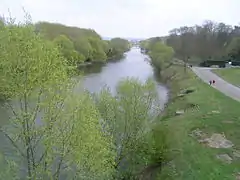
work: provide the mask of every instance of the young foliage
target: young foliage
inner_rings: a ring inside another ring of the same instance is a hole
[[[145,49],[151,59],[151,63],[154,67],[156,71],[158,73],[168,68],[173,64],[174,50],[172,47],[168,46],[163,43],[162,38],[158,37],[154,37],[143,41],[142,40],[140,44],[141,48]]]
[[[0,78],[2,90],[10,99],[6,103],[7,107],[12,113],[9,126],[0,129],[1,131],[10,142],[17,152],[11,156],[17,156],[20,161],[16,161],[22,168],[24,172],[20,174],[26,179],[57,179],[71,175],[68,179],[73,179],[74,177],[88,179],[110,179],[112,172],[111,164],[115,155],[109,149],[109,137],[104,137],[101,129],[99,125],[100,116],[88,94],[84,93],[77,95],[73,93],[73,89],[75,82],[69,78],[67,71],[67,63],[53,43],[43,39],[40,35],[35,33],[34,28],[30,23],[20,24],[15,24],[11,22],[0,29],[1,44],[0,47],[0,66],[1,70],[0,74]]]
[[[85,60],[85,57],[81,54],[80,54],[74,49],[74,45],[73,42],[64,35],[59,35],[61,36],[56,37],[53,42],[56,44],[62,54],[67,60],[68,65],[71,66],[77,66],[77,65]]]
[[[113,146],[117,154],[115,161],[115,167],[118,172],[118,177],[124,175],[124,171],[131,166],[135,166],[135,163],[131,164],[131,159],[139,148],[138,144],[142,141],[149,130],[159,110],[157,99],[157,95],[154,83],[150,79],[144,84],[136,79],[127,79],[123,80],[118,84],[115,97],[114,97],[108,89],[104,89],[100,94],[97,99],[97,106],[101,114],[102,120],[102,125],[103,125],[105,134],[113,138]]]
[[[101,39],[93,38],[91,38],[93,37],[89,38],[89,44],[90,42],[92,49],[93,47],[92,56],[93,60],[96,61],[106,61],[107,57],[105,51],[104,53],[104,48],[103,41]]]
[[[120,38],[114,38],[109,41],[109,45],[110,49],[108,53],[108,57],[112,59],[117,58],[121,58],[125,52],[129,50],[130,46],[130,44],[127,40]]]
[[[74,46],[76,50],[77,51],[85,57],[85,60],[89,58],[90,59],[92,59],[92,51],[93,51],[92,47],[87,38],[88,37],[80,37],[74,40]]]

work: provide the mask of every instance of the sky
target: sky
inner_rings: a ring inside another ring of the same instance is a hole
[[[10,11],[11,17],[15,17],[18,21],[23,21],[24,17],[23,7],[31,16],[33,22],[42,21],[56,22],[71,26],[75,26],[83,28],[90,28],[96,30],[102,37],[121,37],[144,38],[167,35],[171,29],[186,25],[189,26],[203,23],[204,20],[211,20],[219,22],[223,22],[232,25],[236,25],[240,23],[240,0],[0,0],[0,15],[8,16]]]

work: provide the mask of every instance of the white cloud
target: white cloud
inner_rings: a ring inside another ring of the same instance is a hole
[[[116,36],[129,37],[144,37],[166,35],[169,30],[173,28],[185,25],[192,25],[201,23],[207,19],[224,22],[230,24],[238,24],[240,13],[239,9],[240,5],[240,0],[167,0],[106,0],[102,1],[98,0],[19,0],[1,0],[0,9],[1,14],[8,15],[8,8],[9,8],[13,17],[17,17],[19,20],[23,20],[23,12],[21,8],[24,7],[26,11],[30,13],[34,22],[41,20],[55,22],[87,28],[93,28],[102,35],[112,37]]]

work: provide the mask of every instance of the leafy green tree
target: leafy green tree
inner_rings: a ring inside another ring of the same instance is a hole
[[[35,25],[37,31],[44,35],[47,39],[51,40],[58,39],[62,36],[66,37],[73,42],[74,46],[74,48],[77,52],[85,57],[85,60],[100,61],[106,61],[107,57],[106,52],[107,54],[109,50],[108,43],[101,38],[99,34],[97,34],[94,30],[88,29],[79,28],[75,27],[71,27],[60,24],[51,23],[45,22],[40,22]],[[68,54],[72,54],[70,53],[65,53]],[[65,41],[67,41],[65,37]],[[61,39],[63,40],[63,38],[60,38]]]
[[[149,40],[143,40],[141,41],[140,42],[140,47],[146,49],[149,45],[148,46]]]
[[[153,38],[149,38],[148,41],[147,47],[149,50],[153,49],[156,43],[162,43],[162,39],[159,37],[151,37]]]
[[[138,79],[127,79],[121,81],[117,87],[116,94],[114,97],[108,89],[104,89],[97,98],[97,106],[101,114],[102,120],[102,124],[105,130],[105,135],[112,137],[113,141],[114,148],[117,153],[114,165],[118,173],[115,179],[119,178],[123,176],[126,178],[126,175],[130,173],[134,174],[140,167],[144,167],[148,161],[148,159],[138,159],[140,154],[136,154],[139,150],[139,143],[142,143],[149,131],[151,131],[151,125],[153,125],[156,116],[159,109],[157,98],[157,95],[154,83],[149,79],[146,84],[141,83]]]
[[[102,42],[102,40],[95,38],[89,38],[89,41],[93,50],[93,52],[92,56],[94,61],[106,61],[107,57],[105,52],[104,49]]]
[[[111,51],[108,54],[109,58],[111,58],[122,57],[122,56],[125,52],[129,50],[130,46],[130,44],[127,40],[119,38],[114,38],[109,41],[109,46]]]
[[[76,39],[78,39],[80,37],[93,37],[99,39],[101,39],[100,35],[95,32],[94,30],[68,26],[61,24],[57,23],[43,22],[39,22],[35,24],[35,27],[37,31],[42,33],[46,39],[52,40],[61,35],[65,35],[66,36],[73,41]]]
[[[0,164],[1,168],[0,175],[0,179],[13,180],[20,180],[19,176],[18,178],[18,173],[17,169],[19,168],[14,161],[6,159],[3,154],[0,154]]]
[[[72,51],[74,49],[74,45],[72,41],[64,35],[62,35],[58,36],[57,38],[55,38],[53,42],[62,50],[68,51]]]
[[[85,60],[89,58],[90,59],[94,58],[92,56],[93,50],[91,45],[87,38],[88,37],[79,37],[78,39],[74,40],[74,44],[75,50],[81,54],[85,57]]]
[[[77,65],[78,62],[82,62],[84,61],[84,57],[83,57],[77,54],[80,54],[74,50],[74,45],[72,41],[65,36],[63,35],[61,35],[56,38],[55,38],[53,42],[58,46],[64,57],[68,60],[68,64],[71,65]],[[81,59],[76,59],[76,58],[80,58]]]
[[[211,59],[212,60],[222,61],[226,61],[227,55],[228,54],[227,50],[227,46],[235,37],[239,37],[240,33],[240,26],[234,26],[228,25],[224,23],[219,23],[207,20],[203,24],[190,27],[186,26],[183,26],[179,28],[176,28],[170,31],[166,41],[167,45],[173,47],[175,52],[175,56],[180,59],[186,62],[190,56],[192,61],[189,63],[199,64],[203,61]]]
[[[174,52],[172,48],[167,46],[160,42],[156,43],[153,47],[152,51],[150,53],[150,57],[152,57],[152,63],[160,70],[165,68],[165,66],[169,64],[169,62],[170,64],[174,54]]]
[[[102,42],[102,46],[104,51],[106,54],[107,56],[108,51],[109,53],[110,47],[109,41],[103,40]]]
[[[109,150],[111,138],[104,135],[99,124],[100,115],[95,108],[94,103],[89,95],[85,93],[78,95],[73,92],[74,84],[73,80],[69,78],[67,71],[67,63],[55,45],[35,33],[34,27],[28,23],[15,25],[11,23],[0,29],[1,44],[0,47],[0,81],[3,92],[10,98],[5,103],[12,114],[9,126],[0,129],[1,131],[11,143],[15,149],[20,162],[17,161],[18,166],[26,167],[26,176],[25,173],[23,179],[57,179],[68,176],[69,179],[110,179],[113,172],[112,165],[115,156],[113,151]],[[69,41],[63,41],[63,45],[71,49],[72,43],[64,43]]]
[[[168,67],[172,64],[172,60],[174,56],[174,51],[172,47],[166,45],[162,42],[161,38],[157,37],[155,38],[151,38],[141,42],[141,47],[147,50],[149,57],[150,55],[152,65],[156,68],[156,70],[160,71]]]
[[[227,48],[227,53],[233,60],[237,60],[240,61],[240,38],[238,37],[234,37],[236,38],[233,38],[231,42],[229,44]]]

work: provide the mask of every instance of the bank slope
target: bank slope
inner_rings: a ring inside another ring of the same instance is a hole
[[[170,129],[169,139],[172,161],[165,166],[159,174],[158,180],[159,179],[190,180],[195,179],[199,180],[214,179],[236,179],[237,172],[240,172],[240,163],[239,158],[236,157],[237,151],[235,150],[240,150],[240,113],[239,111],[240,103],[226,96],[220,92],[206,84],[190,71],[188,71],[180,81],[181,72],[183,72],[182,67],[178,67],[179,69],[177,79],[173,84],[178,84],[177,90],[190,88],[195,90],[194,92],[178,98],[167,107],[167,114],[173,117],[165,119],[164,124]],[[200,143],[198,138],[196,136],[196,132],[198,132],[205,135],[205,138],[210,137],[215,133],[224,134],[226,138],[235,145],[231,148],[211,148],[205,143]],[[230,164],[229,164],[218,159],[216,155],[227,155],[233,159]],[[185,114],[178,116],[173,116],[178,109],[185,110]],[[177,93],[176,88],[173,92]]]

